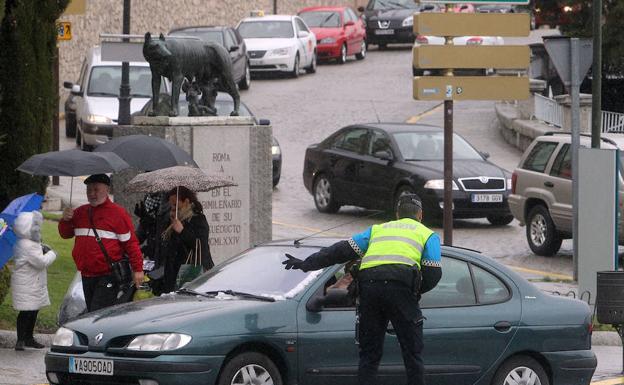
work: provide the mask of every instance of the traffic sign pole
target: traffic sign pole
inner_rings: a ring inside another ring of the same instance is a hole
[[[443,217],[444,245],[453,246],[453,198],[452,194],[453,174],[453,112],[454,103],[452,97],[453,92],[451,89],[451,98],[444,101],[444,198]],[[445,39],[445,46],[449,46],[453,45],[453,38],[448,36]],[[449,79],[453,77],[453,69],[448,69],[444,75]],[[447,12],[452,12],[451,6],[447,4]]]

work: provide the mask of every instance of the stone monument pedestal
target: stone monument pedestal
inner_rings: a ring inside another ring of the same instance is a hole
[[[258,125],[252,117],[142,117],[133,117],[133,124],[129,126],[117,126],[113,133],[113,137],[136,134],[157,136],[174,143],[189,153],[204,172],[233,181],[238,186],[215,189],[209,192],[199,192],[198,196],[210,227],[209,241],[213,260],[218,263],[228,259],[252,246],[272,240],[272,178],[271,155],[272,131],[270,126]],[[131,194],[123,192],[123,186],[142,170],[129,169],[114,175],[113,182],[113,190],[115,201],[123,206],[132,214],[136,203],[143,198],[142,194]]]

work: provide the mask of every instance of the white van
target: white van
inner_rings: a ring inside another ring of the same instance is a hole
[[[78,83],[64,82],[64,87],[72,91],[66,104],[66,125],[75,124],[75,131],[68,127],[69,131],[75,132],[76,142],[82,149],[89,150],[109,140],[112,136],[113,127],[117,124],[119,105],[118,97],[120,92],[122,63],[113,61],[102,61],[100,45],[90,49],[82,65]],[[131,102],[130,113],[138,111],[152,98],[151,82],[151,71],[147,62],[129,62],[129,78]],[[167,82],[161,81],[161,93],[169,93]],[[69,105],[72,111],[67,111]],[[75,118],[70,115],[75,112]]]

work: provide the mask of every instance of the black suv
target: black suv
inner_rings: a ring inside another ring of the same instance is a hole
[[[249,67],[249,62],[245,42],[236,29],[225,26],[195,26],[193,27],[186,27],[174,29],[169,32],[169,36],[188,36],[197,37],[203,40],[213,42],[224,46],[228,51],[232,60],[233,68],[233,76],[240,89],[245,90],[250,87],[251,79]]]
[[[367,44],[377,44],[382,50],[387,44],[398,43],[413,43],[415,39],[415,35],[413,31],[413,17],[414,13],[439,11],[439,6],[434,4],[420,4],[413,1],[415,0],[369,0],[366,7],[359,7],[358,11],[362,13],[362,17],[365,23],[366,27]]]

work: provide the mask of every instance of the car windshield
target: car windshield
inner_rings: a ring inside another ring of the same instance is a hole
[[[414,0],[374,0],[369,5],[369,9],[377,10],[392,9],[419,9],[420,5],[414,2]]]
[[[436,161],[444,159],[444,137],[443,132],[402,132],[393,134],[394,138],[398,145],[400,153],[405,160],[434,160]],[[482,156],[460,136],[453,134],[453,155],[454,159],[471,160],[483,160]]]
[[[96,66],[92,68],[86,95],[92,96],[105,97],[118,97],[121,80],[121,66]],[[129,69],[129,76],[130,92],[132,97],[149,98],[152,96],[151,83],[151,72],[148,66],[143,67],[131,66]],[[163,82],[161,82],[161,92],[166,92],[164,86]]]
[[[262,296],[268,296],[277,299],[292,298],[308,286],[322,271],[303,272],[299,270],[286,270],[281,262],[286,259],[285,254],[290,254],[297,258],[303,259],[317,250],[309,247],[296,248],[291,246],[262,246],[249,250],[241,255],[215,267],[211,270],[185,286],[185,288],[200,293],[224,291],[228,290]]]
[[[223,33],[221,31],[213,30],[191,30],[187,31],[176,31],[171,33],[170,36],[184,36],[197,37],[203,40],[213,42],[222,45],[224,45],[223,37]]]
[[[310,27],[331,28],[340,27],[341,25],[340,15],[338,12],[326,11],[312,11],[299,14],[299,15],[306,23]]]
[[[294,38],[294,30],[291,21],[247,21],[249,22],[244,22],[239,25],[238,30],[242,37],[246,39],[251,38]]]

